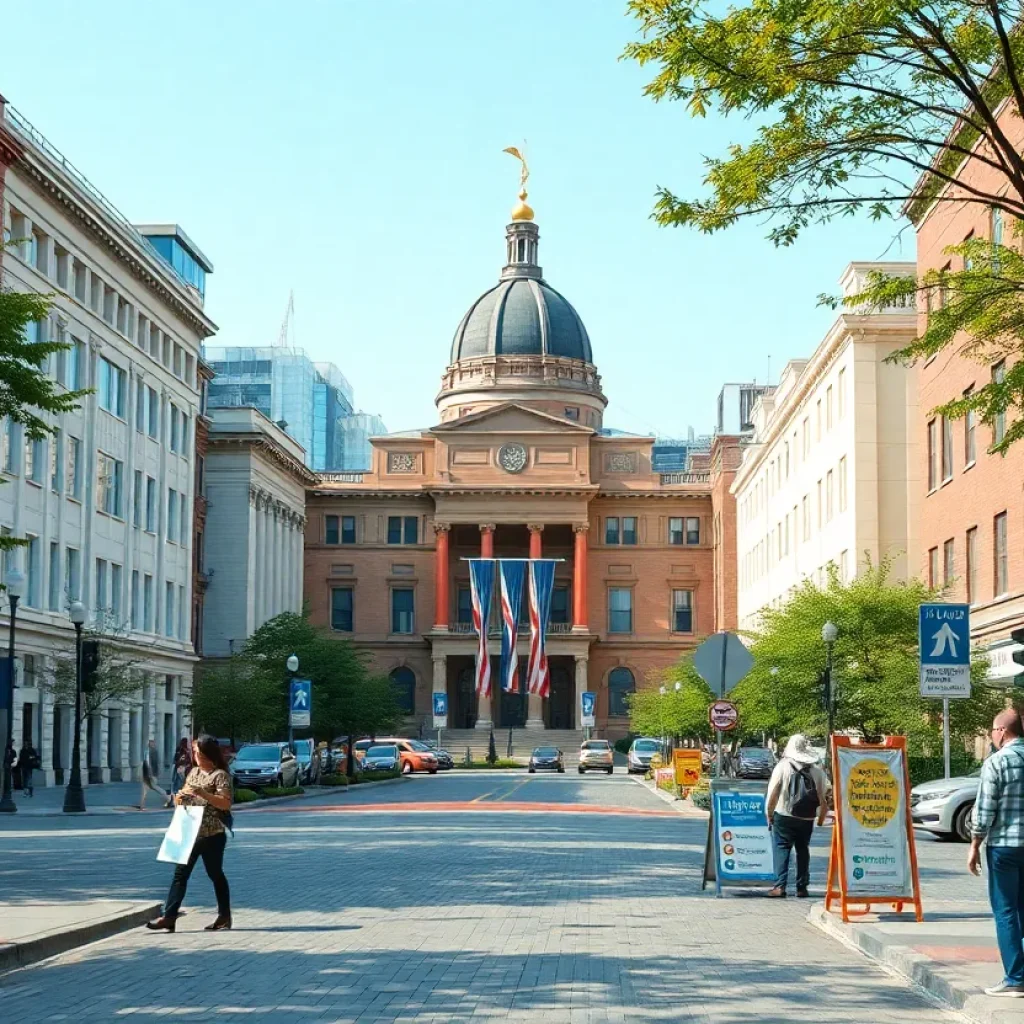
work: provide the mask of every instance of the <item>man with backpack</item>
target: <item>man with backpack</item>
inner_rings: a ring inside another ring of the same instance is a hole
[[[769,826],[773,833],[776,882],[768,895],[775,898],[786,897],[791,850],[796,850],[796,895],[801,898],[808,897],[810,862],[809,846],[815,820],[821,825],[827,811],[827,780],[805,735],[795,734],[789,739],[782,758],[773,770],[767,793],[766,810]]]

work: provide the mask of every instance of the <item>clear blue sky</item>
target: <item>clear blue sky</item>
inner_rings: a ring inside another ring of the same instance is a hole
[[[656,227],[649,219],[656,185],[691,195],[700,190],[702,157],[745,135],[743,122],[692,121],[678,105],[656,105],[640,94],[649,72],[617,59],[635,30],[622,0],[521,0],[513,5],[479,0],[177,0],[172,4],[143,4],[133,0],[52,0],[47,5],[7,4],[3,17],[6,53],[0,91],[136,222],[178,221],[216,265],[206,295],[223,344],[271,345],[277,335],[291,288],[296,294],[296,340],[316,357],[337,363],[354,386],[360,407],[381,414],[392,431],[434,423],[433,402],[455,327],[474,298],[495,282],[504,256],[503,228],[516,195],[517,165],[501,148],[527,139],[544,274],[576,307],[587,325],[610,404],[607,425],[671,435],[712,427],[715,400],[722,381],[758,378],[813,350],[834,314],[815,306],[851,259],[879,259],[894,235],[894,226],[847,221],[809,233],[793,249],[776,250],[754,223],[714,237]],[[886,258],[914,258],[910,233]]]

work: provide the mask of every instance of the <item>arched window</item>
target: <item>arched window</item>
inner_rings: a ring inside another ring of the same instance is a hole
[[[391,671],[389,676],[399,708],[407,715],[412,715],[415,711],[415,690],[416,682],[415,675],[409,667],[400,667]]]
[[[612,670],[609,676],[609,716],[628,716],[629,710],[625,698],[636,691],[635,680],[632,672],[628,668],[620,667]]]

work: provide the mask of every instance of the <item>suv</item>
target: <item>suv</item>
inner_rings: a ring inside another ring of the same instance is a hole
[[[594,740],[585,740],[581,745],[579,759],[578,772],[582,774],[589,770],[600,770],[612,775],[613,771],[613,752],[611,744],[608,740]]]
[[[418,771],[424,771],[435,775],[439,768],[437,755],[423,742],[415,739],[389,737],[375,739],[367,746],[378,746],[393,745],[398,747],[401,763],[401,770],[403,774],[411,774]],[[356,745],[357,753],[364,741],[359,741]]]
[[[234,785],[249,788],[259,788],[267,786],[291,787],[298,785],[299,777],[298,762],[286,743],[260,743],[243,745],[229,766],[229,772]]]
[[[633,741],[629,749],[627,757],[627,774],[639,773],[644,774],[650,769],[650,763],[653,756],[662,752],[662,743],[657,739],[645,737],[639,737]]]

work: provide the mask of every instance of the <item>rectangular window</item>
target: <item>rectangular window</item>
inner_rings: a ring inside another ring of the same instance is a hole
[[[180,451],[181,447],[181,417],[180,412],[174,404],[170,402],[170,436],[169,445],[171,453],[176,453]]]
[[[65,363],[66,369],[64,383],[68,390],[81,390],[83,386],[85,361],[85,343],[78,339],[71,338],[71,347],[65,354]]]
[[[50,542],[48,577],[48,597],[47,606],[49,610],[56,611],[61,610],[61,570],[60,545],[56,542]]]
[[[943,545],[943,586],[949,586],[955,577],[955,548],[953,539],[947,539]]]
[[[332,588],[331,621],[332,629],[345,632],[353,632],[353,588]]]
[[[816,403],[816,420],[815,439],[820,442],[822,435],[822,400],[818,399]]]
[[[833,470],[828,470],[826,476],[826,522],[830,522],[833,517]]]
[[[341,516],[341,544],[356,544],[356,520],[355,516]]]
[[[146,386],[147,418],[147,433],[150,438],[155,440],[159,440],[159,430],[160,412],[159,397],[157,393],[154,389]]]
[[[838,467],[839,475],[838,488],[839,486],[839,512],[845,512],[847,507],[847,471],[846,456],[840,458]]]
[[[43,442],[39,439],[25,438],[25,479],[40,485],[44,469]]]
[[[339,521],[341,517],[334,515],[325,515],[325,544],[330,545],[338,545],[340,538]]]
[[[387,523],[387,544],[400,544],[402,539],[402,517],[398,516],[389,516]]]
[[[142,515],[143,475],[141,470],[135,470],[133,474],[132,517],[133,526],[141,529]]]
[[[62,448],[63,435],[61,429],[56,429],[50,439],[49,444],[49,472],[51,489],[56,492],[61,491],[62,483],[63,453]]]
[[[1007,593],[1009,589],[1008,566],[1007,512],[1004,512],[994,517],[994,597],[998,597]]]
[[[964,445],[965,469],[973,465],[976,460],[976,411],[969,408],[965,413],[964,420]],[[970,396],[973,389],[969,387],[964,393],[965,398]]]
[[[841,368],[838,373],[837,382],[837,410],[838,418],[842,420],[845,414],[846,398],[846,382],[845,378],[846,372],[845,368]]]
[[[686,544],[691,545],[696,545],[700,544],[700,521],[699,517],[687,517],[685,521],[686,539]]]
[[[167,505],[166,538],[167,542],[176,543],[179,528],[178,523],[178,504],[176,491],[172,488],[168,488]]]
[[[177,630],[176,635],[179,640],[186,640],[186,593],[184,585],[179,585],[178,590],[177,617]]]
[[[947,417],[941,417],[942,427],[942,478],[943,482],[950,480],[953,474],[953,428],[952,421]]]
[[[937,547],[932,547],[928,553],[928,586],[933,589],[938,586],[939,566],[939,553]]]
[[[165,584],[165,612],[164,635],[168,637],[174,637],[177,618],[175,611],[175,585],[171,582],[167,581]]]
[[[146,632],[155,632],[154,605],[154,581],[152,576],[148,574],[144,574],[143,587],[143,627]]]
[[[125,382],[126,378],[125,371],[103,357],[100,357],[97,389],[100,407],[118,417],[123,418],[124,414]]]
[[[840,552],[839,567],[839,572],[840,580],[845,584],[848,580],[848,550],[844,550]]]
[[[832,385],[828,385],[826,392],[826,429],[830,431],[833,426],[833,390]]]
[[[145,527],[146,532],[155,533],[157,524],[157,515],[156,480],[151,477],[146,477],[146,494]]]
[[[107,593],[108,587],[107,564],[106,560],[97,558],[95,562],[95,606],[94,611],[98,619],[108,607],[108,600]]]
[[[999,444],[1004,440],[1006,432],[1006,415],[1005,410],[996,414],[993,420],[993,440],[994,444]],[[1004,383],[1005,379],[1005,362],[1001,361],[992,367],[991,376],[993,383],[1000,385]]]
[[[122,591],[123,569],[121,565],[114,563],[110,563],[110,582],[111,586],[110,607],[114,622],[117,626],[121,626],[122,604]]]
[[[824,522],[823,517],[823,482],[819,479],[817,482],[817,525],[820,532]]]
[[[938,462],[939,454],[938,421],[933,419],[927,425],[927,485],[929,493],[937,488],[939,480],[939,466]]]
[[[39,537],[27,533],[26,570],[25,603],[28,607],[41,608],[42,572],[41,558],[42,544]]]
[[[608,592],[609,596],[609,633],[632,633],[632,590],[628,588],[610,588]]]
[[[2,433],[0,433],[0,445],[2,449],[0,453],[0,464],[4,473],[11,474],[15,473],[17,425],[12,419],[6,418],[3,424]]]
[[[811,534],[811,523],[809,499],[809,495],[805,495],[802,499],[801,511],[802,523],[802,535],[804,541],[809,541]]]
[[[802,452],[804,460],[808,459],[810,448],[810,437],[809,420],[806,416],[802,421],[801,428]]]
[[[68,547],[65,553],[65,578],[64,582],[66,595],[69,602],[79,601],[81,596],[80,591],[81,571],[80,554],[79,550]]]
[[[130,604],[130,626],[132,630],[137,630],[141,629],[142,620],[140,574],[138,570],[133,570],[131,577]]]
[[[406,544],[418,544],[418,517],[414,516],[405,516],[403,523],[403,542]]]
[[[619,517],[606,517],[605,522],[605,545],[619,545],[621,535]]]
[[[79,438],[69,436],[67,454],[67,492],[70,497],[80,500],[81,496],[81,442]]]
[[[684,541],[683,517],[671,517],[669,520],[669,545],[682,545]]]
[[[565,586],[555,586],[552,591],[549,623],[565,624],[569,623],[569,588]]]
[[[672,591],[672,631],[680,633],[692,633],[693,629],[693,594],[691,590],[684,590],[678,589]]]
[[[968,603],[974,603],[978,598],[977,577],[977,527],[966,530],[966,595]]]
[[[622,517],[622,545],[637,545],[637,517]]]
[[[145,386],[139,383],[136,389],[135,428],[138,432],[145,432],[147,423],[146,410],[146,400],[147,390]]]
[[[471,589],[468,587],[459,587],[457,593],[457,621],[459,624],[468,625],[472,623],[472,602]],[[554,613],[552,609],[552,617]]]
[[[116,517],[122,517],[122,497],[123,463],[102,452],[97,452],[96,502],[97,509]]]
[[[409,588],[393,588],[391,592],[392,600],[392,634],[412,634],[414,630],[414,591]]]
[[[189,530],[189,519],[187,511],[187,495],[180,491],[178,496],[179,510],[178,518],[179,532],[179,542],[183,549],[187,546],[187,542]]]

